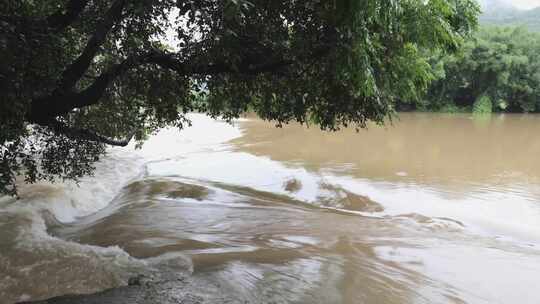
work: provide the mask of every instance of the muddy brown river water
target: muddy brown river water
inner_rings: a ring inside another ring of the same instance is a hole
[[[230,125],[198,115],[192,115],[193,127],[184,131],[164,130],[150,139],[141,150],[113,149],[98,165],[96,175],[85,179],[79,187],[70,183],[21,185],[21,199],[0,198],[0,304],[42,299],[65,294],[88,293],[125,285],[132,276],[142,275],[159,280],[177,272],[190,277],[204,289],[208,283],[207,303],[219,303],[220,296],[252,303],[540,303],[540,115],[494,115],[489,118],[474,118],[467,115],[413,114],[403,113],[389,127],[372,126],[366,131],[343,130],[337,133],[324,133],[315,128],[289,125],[277,130],[272,124],[252,118],[242,119]]]

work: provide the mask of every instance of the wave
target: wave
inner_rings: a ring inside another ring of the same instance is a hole
[[[189,154],[204,149],[214,148],[219,144],[240,135],[236,128],[222,128],[222,132],[203,133],[209,126],[224,125],[202,115],[192,114],[190,118],[196,120],[197,128],[184,130],[180,133],[175,129],[164,129],[151,139],[140,149],[135,149],[135,143],[125,148],[110,148],[107,153],[96,165],[94,176],[82,178],[80,182],[40,182],[33,184],[18,183],[19,199],[8,197],[0,197],[0,270],[0,303],[10,303],[19,301],[36,300],[69,293],[90,293],[109,288],[127,284],[129,278],[140,273],[149,272],[156,263],[134,258],[121,248],[117,246],[104,247],[80,244],[75,239],[70,241],[51,235],[50,230],[56,226],[64,226],[104,209],[121,193],[122,188],[147,174],[147,165],[154,162]]]
[[[121,249],[114,246],[105,248],[101,247],[84,245],[54,237],[47,232],[51,226],[75,221],[79,217],[91,214],[107,206],[123,186],[140,174],[142,166],[141,157],[118,150],[112,150],[97,165],[94,177],[83,178],[78,185],[72,182],[54,183],[39,183],[31,185],[19,185],[20,199],[3,198],[0,204],[0,226],[2,230],[0,252],[0,290],[1,302],[9,303],[31,299],[35,300],[68,293],[89,293],[126,284],[128,278],[145,267],[144,262],[134,259]]]

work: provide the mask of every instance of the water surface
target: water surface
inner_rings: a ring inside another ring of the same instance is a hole
[[[536,160],[540,152],[540,117],[531,115],[504,115],[478,119],[466,115],[402,114],[391,126],[381,127],[372,126],[366,131],[343,130],[337,133],[324,133],[313,127],[289,125],[277,130],[272,124],[248,117],[237,122],[232,126],[193,114],[193,127],[178,134],[176,130],[164,130],[138,151],[113,149],[99,165],[95,177],[86,179],[79,188],[69,184],[23,186],[20,201],[5,198],[0,201],[0,276],[0,298],[7,303],[71,293],[87,293],[125,284],[130,276],[141,274],[158,279],[166,273],[185,273],[204,286],[219,286],[217,291],[209,289],[208,297],[226,296],[239,302],[266,303],[540,303],[540,241],[540,163]]]

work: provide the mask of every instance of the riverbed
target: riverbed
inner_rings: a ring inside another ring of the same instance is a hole
[[[322,132],[314,126],[287,125],[278,129],[271,123],[248,117],[235,121],[232,125],[197,114],[190,115],[194,126],[181,131],[167,129],[150,138],[141,149],[113,148],[97,165],[95,176],[85,178],[79,185],[68,183],[20,185],[20,200],[0,197],[0,303],[36,300],[67,294],[91,293],[126,285],[131,278],[141,276],[154,281],[164,281],[177,276],[188,277],[208,303],[218,303],[223,298],[252,303],[540,303],[540,139],[540,115],[495,115],[484,117],[438,114],[404,113],[383,127],[372,125],[366,130],[345,129],[335,133]]]

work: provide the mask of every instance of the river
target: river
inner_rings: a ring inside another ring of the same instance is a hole
[[[347,129],[331,134],[293,124],[280,128],[252,117],[241,119],[231,125],[196,114],[190,115],[194,126],[180,132],[169,128],[150,138],[141,150],[113,148],[99,163],[94,177],[84,178],[78,186],[72,183],[20,185],[20,200],[0,197],[0,303],[43,299],[63,294],[90,293],[127,284],[130,277],[141,275],[160,279],[172,273],[183,273],[204,287],[201,293],[210,304],[226,298],[246,303],[540,303],[540,115],[496,115],[482,118],[460,115],[404,113],[384,127],[374,126],[358,131]]]

